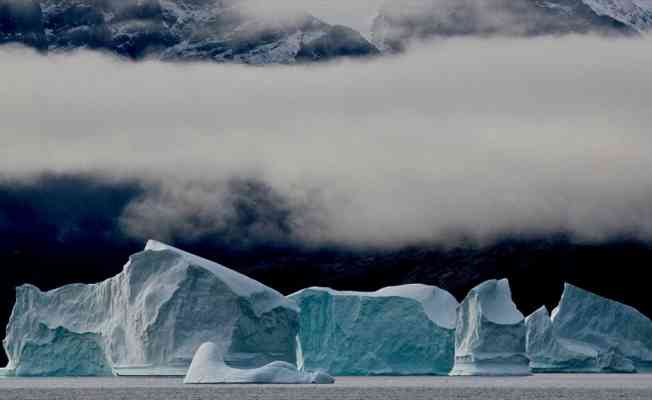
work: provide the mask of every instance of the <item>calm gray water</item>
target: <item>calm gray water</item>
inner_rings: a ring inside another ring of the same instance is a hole
[[[652,399],[652,375],[641,374],[625,375],[565,375],[547,374],[520,378],[438,377],[352,377],[340,378],[332,385],[182,385],[181,379],[171,378],[15,378],[0,379],[0,400],[76,400],[81,399],[104,400],[159,400],[163,399],[200,400],[208,399],[215,400],[292,400],[296,399],[319,400],[356,400],[365,399],[378,400],[465,399],[498,400],[517,399],[521,400],[564,399],[579,400]]]

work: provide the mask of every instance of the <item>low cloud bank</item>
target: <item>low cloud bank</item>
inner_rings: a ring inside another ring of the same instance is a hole
[[[608,40],[590,37],[528,39],[456,39],[414,49],[406,55],[365,62],[342,62],[320,66],[259,68],[208,64],[129,63],[90,53],[42,56],[15,47],[1,47],[0,118],[0,169],[6,178],[27,182],[43,172],[96,174],[105,179],[139,181],[146,190],[130,201],[119,217],[120,228],[133,238],[200,237],[207,232],[227,232],[234,215],[242,216],[242,204],[253,206],[258,223],[250,226],[252,234],[319,245],[396,246],[422,242],[450,242],[464,237],[484,242],[504,234],[535,235],[567,231],[582,240],[600,240],[625,235],[647,240],[652,237],[652,71],[651,39]],[[246,182],[257,182],[255,190],[248,190]]]

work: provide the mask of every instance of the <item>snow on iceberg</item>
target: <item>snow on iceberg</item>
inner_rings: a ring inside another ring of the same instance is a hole
[[[637,371],[652,371],[652,321],[633,307],[605,298],[566,283],[559,305],[552,313],[552,324],[554,335],[561,341],[567,343],[579,343],[595,350],[604,361],[600,362],[599,367],[606,363],[611,370],[631,372],[631,363]]]
[[[256,367],[275,361],[296,362],[296,336],[298,332],[298,309],[296,305],[277,292],[256,281],[220,265],[155,241],[149,241],[144,251],[132,255],[120,274],[98,284],[72,284],[44,293],[30,284],[18,287],[16,301],[3,343],[9,362],[7,370],[21,376],[68,376],[101,375],[112,372],[127,375],[141,374],[154,375],[184,375],[196,350],[207,341],[229,345],[225,349],[225,358],[234,365]]]
[[[184,384],[251,383],[264,384],[268,383],[285,384],[325,384],[335,382],[332,377],[322,372],[306,372],[298,369],[296,365],[282,361],[275,361],[257,368],[235,368],[227,365],[224,358],[223,346],[210,342],[201,345],[194,357],[185,379]]]
[[[577,373],[600,372],[634,372],[635,368],[632,362],[626,358],[611,350],[602,351],[586,343],[571,339],[561,339],[554,333],[553,324],[546,307],[541,307],[526,318],[526,326],[527,330],[526,341],[527,354],[530,361],[530,367],[533,372],[567,372]]]
[[[455,337],[455,363],[450,375],[530,375],[529,361],[526,355],[525,339],[526,333],[524,318],[511,299],[511,293],[508,281],[504,280],[489,280],[473,288],[462,302],[458,310]]]
[[[305,367],[311,369],[322,369],[333,375],[406,375],[447,374],[453,365],[454,331],[458,303],[453,296],[446,291],[433,286],[413,284],[386,288],[373,292],[338,291],[325,288],[307,288],[289,296],[298,303],[301,309],[300,318],[300,343]]]

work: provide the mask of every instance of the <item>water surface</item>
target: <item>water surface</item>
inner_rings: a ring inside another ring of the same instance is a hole
[[[619,375],[547,374],[527,377],[500,378],[470,377],[340,377],[334,385],[183,385],[179,378],[0,378],[0,400],[159,400],[163,399],[188,400],[254,400],[292,400],[296,399],[319,400],[411,400],[454,399],[499,400],[515,399],[524,400],[562,399],[577,400],[652,399],[652,375],[644,374]]]

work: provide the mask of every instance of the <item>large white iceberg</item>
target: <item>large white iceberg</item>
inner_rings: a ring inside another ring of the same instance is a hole
[[[277,360],[296,364],[298,322],[298,309],[296,305],[277,292],[256,281],[220,265],[155,241],[149,241],[145,250],[132,256],[119,275],[97,284],[72,284],[45,293],[27,284],[18,288],[16,301],[3,344],[10,363],[3,372],[24,376],[81,376],[110,374],[185,375],[194,354],[201,344],[209,341],[225,345],[225,359],[234,366],[258,367]]]
[[[297,302],[301,308],[300,321],[300,341],[305,369],[322,369],[333,375],[406,375],[447,374],[453,365],[454,331],[458,303],[450,293],[433,286],[412,284],[385,288],[375,292],[337,291],[325,288],[311,288],[302,290],[288,297]]]
[[[530,367],[535,372],[572,372],[576,373],[599,372],[634,372],[635,368],[632,362],[612,349],[601,350],[589,344],[570,338],[560,338],[555,334],[552,321],[546,307],[541,307],[526,318],[527,335],[526,340],[527,354],[530,360]]]
[[[455,363],[450,375],[530,375],[529,365],[525,345],[526,331],[524,318],[511,299],[511,293],[508,281],[504,279],[487,281],[472,289],[461,304],[458,310],[455,338]]]
[[[641,371],[650,371],[652,367],[652,321],[633,307],[602,297],[569,284],[566,284],[559,304],[552,314],[552,326],[554,335],[558,341],[571,346],[580,346],[593,350],[597,355],[597,361],[596,368],[600,370],[604,369],[612,371],[630,372],[634,369]]]
[[[222,345],[207,342],[200,347],[194,357],[185,379],[184,383],[188,384],[247,383],[253,383],[264,384],[268,383],[287,384],[308,384],[312,383],[319,384],[334,383],[334,378],[322,372],[306,372],[298,369],[296,365],[282,361],[275,361],[257,368],[237,368],[227,365],[224,359],[224,350]]]

